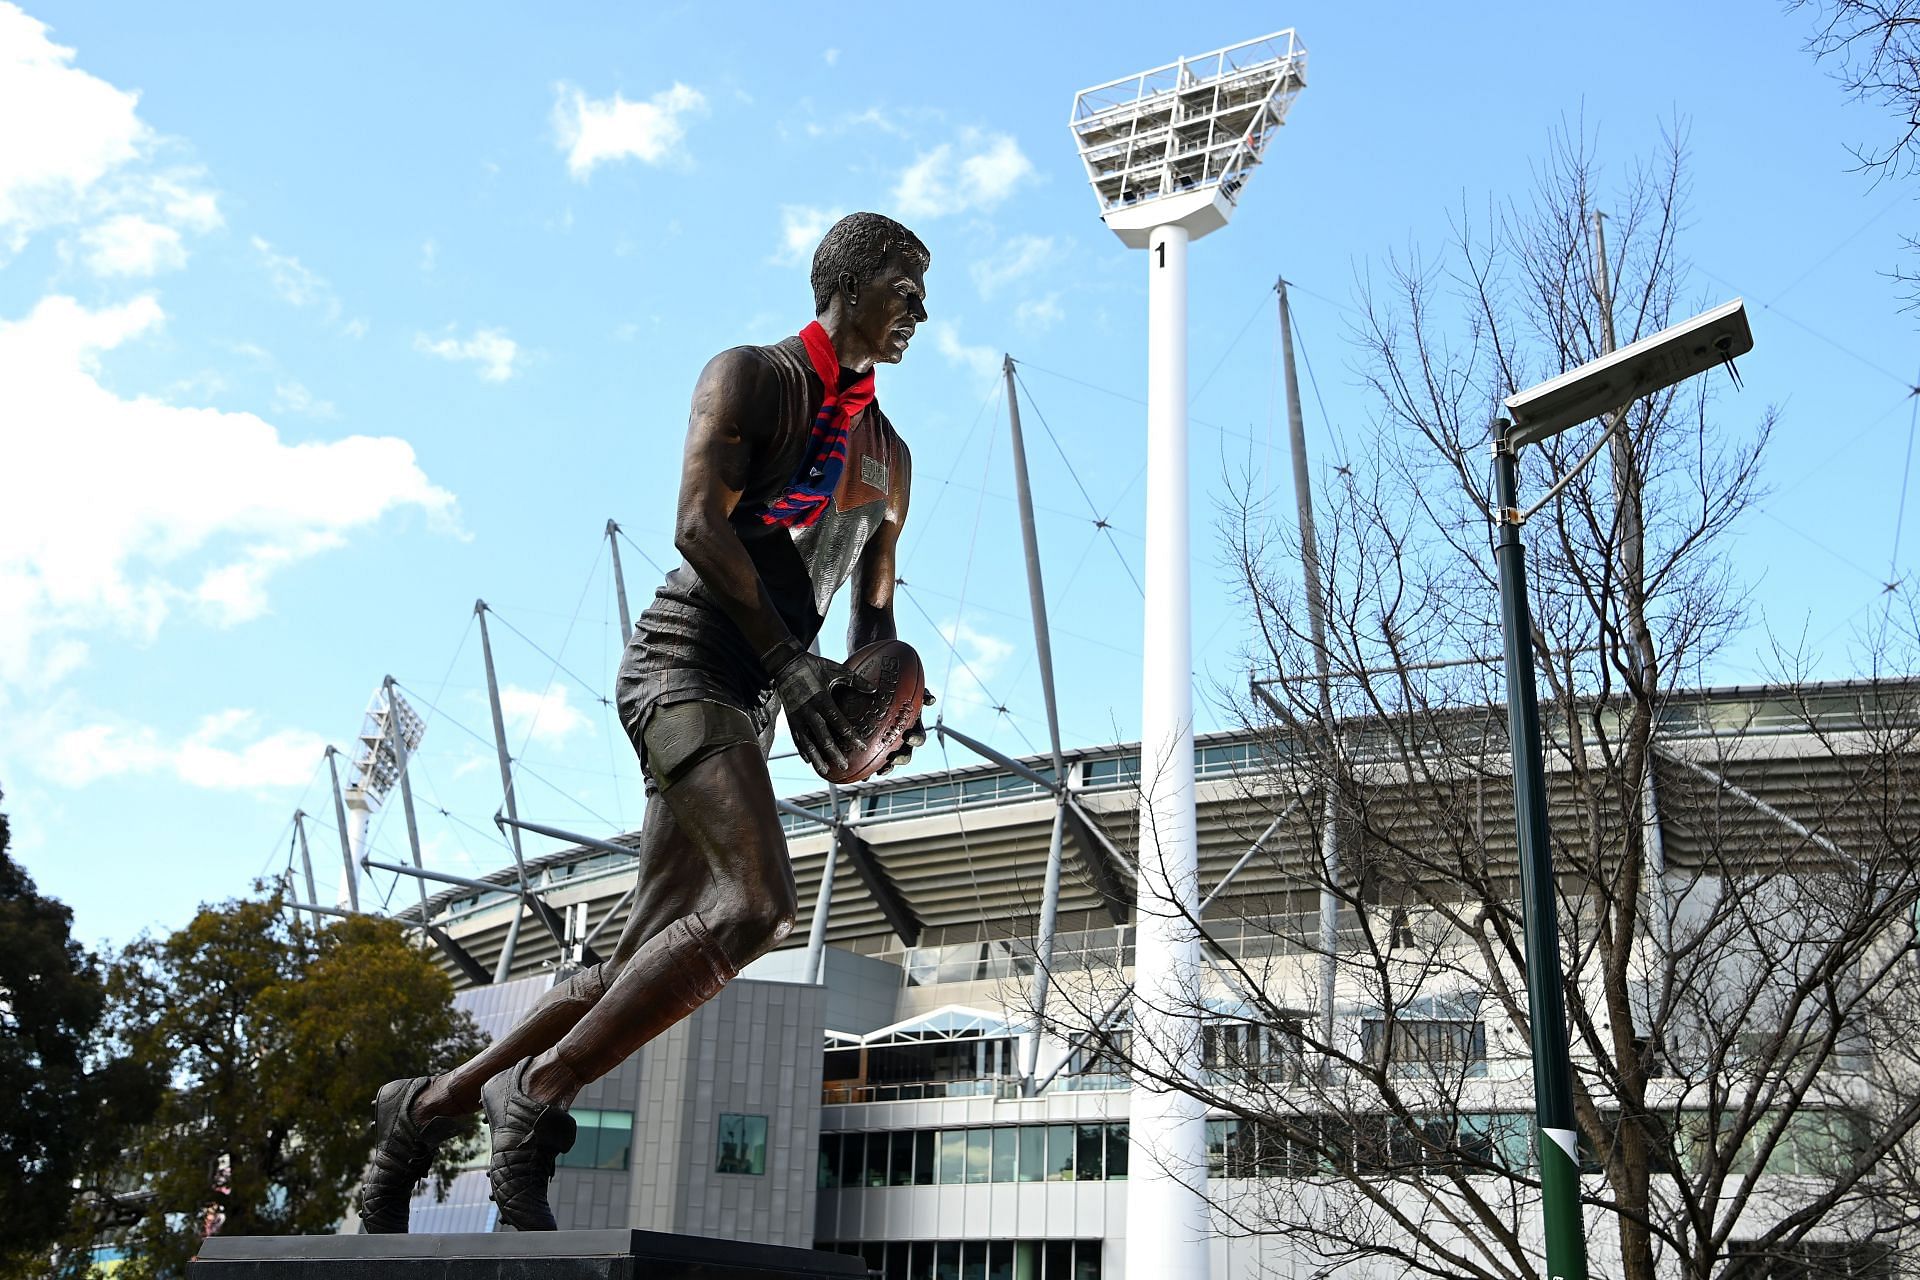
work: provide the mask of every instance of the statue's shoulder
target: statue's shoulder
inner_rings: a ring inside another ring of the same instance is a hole
[[[784,364],[778,345],[769,346],[742,344],[723,350],[711,358],[706,367],[706,372],[750,376],[759,376],[777,369]]]
[[[701,387],[721,392],[731,402],[769,407],[792,396],[797,386],[804,395],[806,368],[803,355],[799,362],[784,342],[771,345],[745,344],[725,349],[709,360],[700,377]]]

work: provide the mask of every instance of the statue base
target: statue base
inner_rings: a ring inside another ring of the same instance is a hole
[[[785,1280],[866,1280],[868,1273],[860,1258],[811,1250],[633,1230],[522,1233],[255,1237],[210,1237],[190,1269],[192,1280]]]

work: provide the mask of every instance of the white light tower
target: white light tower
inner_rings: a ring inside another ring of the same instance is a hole
[[[395,688],[377,687],[366,710],[344,793],[349,825],[349,840],[352,862],[347,874],[358,877],[360,861],[367,855],[364,845],[372,812],[378,810],[399,779],[400,763],[393,746],[395,727],[409,759],[423,738],[425,724]],[[347,906],[349,888],[343,883],[340,893],[340,906]]]
[[[1133,1044],[1157,1074],[1177,1079],[1196,1073],[1198,1034],[1189,1015],[1201,992],[1201,952],[1191,921],[1199,916],[1192,704],[1187,342],[1187,250],[1190,241],[1226,225],[1249,178],[1305,81],[1306,52],[1291,29],[1087,89],[1076,96],[1070,125],[1106,224],[1128,247],[1148,249],[1149,294],[1146,582]],[[1130,1115],[1134,1178],[1129,1184],[1126,1274],[1133,1280],[1204,1280],[1209,1270],[1204,1110],[1188,1093],[1135,1086]]]

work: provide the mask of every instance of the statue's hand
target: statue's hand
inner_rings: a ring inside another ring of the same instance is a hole
[[[766,662],[787,715],[790,732],[803,759],[820,774],[844,769],[849,754],[858,744],[858,736],[836,702],[833,690],[844,686],[869,695],[876,692],[870,683],[843,665],[803,649],[790,639],[768,656],[774,661]]]
[[[925,743],[927,736],[923,717],[916,719],[914,724],[904,737],[902,749],[894,754],[887,764],[877,771],[877,776],[884,775],[910,762],[914,750]],[[934,704],[938,700],[930,690],[923,690],[923,708]]]

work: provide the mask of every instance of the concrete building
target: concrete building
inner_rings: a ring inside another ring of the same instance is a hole
[[[889,1280],[1117,1280],[1123,1268],[1130,1181],[1171,1171],[1129,1168],[1129,1079],[1111,1059],[1068,1033],[1094,1024],[1130,977],[1130,910],[1114,909],[1097,833],[1070,833],[1053,944],[1049,1008],[1029,1076],[1035,1021],[1035,947],[1056,799],[1038,780],[1008,767],[982,765],[843,788],[844,824],[836,829],[796,812],[786,818],[803,919],[786,946],[755,963],[717,999],[579,1096],[580,1144],[561,1163],[552,1196],[562,1227],[636,1227],[859,1252]],[[1888,718],[1920,727],[1912,685],[1723,689],[1676,697],[1663,709],[1654,787],[1703,789],[1721,800],[1717,829],[1652,805],[1662,864],[1650,870],[1651,893],[1676,895],[1660,918],[1684,921],[1696,905],[1708,844],[1726,838],[1824,852],[1887,837],[1863,809],[1850,833],[1847,761]],[[1320,961],[1266,926],[1290,913],[1312,919],[1318,895],[1302,871],[1317,842],[1266,744],[1244,735],[1216,735],[1197,741],[1201,891],[1216,894],[1206,916],[1218,947],[1268,984],[1273,1001],[1312,1019]],[[1414,1053],[1455,1070],[1473,1099],[1469,1148],[1523,1163],[1531,1095],[1526,1041],[1472,985],[1473,963],[1452,950],[1450,984],[1388,1020],[1343,976],[1335,1020],[1357,1061]],[[582,845],[529,859],[529,875],[576,940],[612,937],[635,867],[626,854]],[[1273,1088],[1314,1077],[1279,1019],[1249,1017],[1226,982],[1213,985],[1200,1032],[1213,1085],[1234,1072]],[[1133,845],[1138,748],[1115,744],[1068,752],[1068,789],[1123,856]],[[1217,1198],[1262,1194],[1297,1172],[1256,1125],[1215,1109],[1208,1168]],[[432,920],[492,971],[518,906],[510,866],[491,876],[500,892],[453,888],[426,904]],[[1332,1269],[1286,1238],[1223,1223],[1211,1249],[1215,1277],[1400,1275],[1359,1265]],[[460,1002],[497,1030],[539,996],[568,957],[529,917],[512,958],[513,981],[463,990]],[[477,1166],[444,1201],[416,1200],[415,1230],[488,1230],[493,1218]],[[1403,946],[1434,924],[1409,898],[1364,895],[1342,937],[1371,932]],[[1861,1253],[1843,1234],[1805,1255],[1855,1260],[1832,1274],[1879,1275],[1884,1241]],[[1482,825],[1489,857],[1512,859],[1511,809],[1489,802]],[[831,857],[833,880],[817,974],[806,920]],[[1593,1221],[1595,1275],[1607,1273],[1612,1224]],[[1750,1212],[1757,1231],[1790,1205],[1758,1195]],[[1876,1078],[1864,1069],[1840,1091],[1866,1106]],[[793,798],[795,809],[830,816],[834,799],[824,793]],[[1421,796],[1409,785],[1403,820],[1423,822]],[[1365,768],[1368,728],[1354,725],[1351,740]],[[1051,759],[1016,762],[1045,777]],[[1383,739],[1377,769],[1392,771]]]

